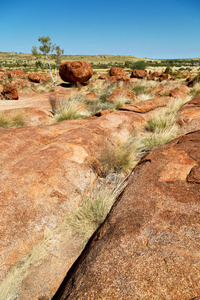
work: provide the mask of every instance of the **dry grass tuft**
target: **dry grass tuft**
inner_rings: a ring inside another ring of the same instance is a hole
[[[0,128],[4,128],[21,127],[26,126],[27,124],[23,115],[24,114],[19,113],[10,115],[7,115],[3,113],[0,113]]]
[[[132,102],[133,101],[125,96],[126,95],[121,94],[115,101],[113,105],[112,109],[117,110],[122,107],[126,104],[131,104]]]
[[[133,148],[132,144],[128,142],[129,143],[127,143],[123,145],[111,146],[103,150],[99,159],[103,167],[103,176],[107,176],[110,173],[119,172],[123,172],[127,173],[130,172],[134,165],[133,152]]]
[[[66,120],[78,119],[83,117],[80,113],[80,109],[79,107],[80,103],[76,100],[64,100],[66,101],[61,101],[55,109],[55,118],[57,122],[63,121]]]
[[[85,244],[92,235],[103,222],[105,219],[115,201],[118,196],[126,186],[126,182],[120,180],[115,176],[111,180],[111,176],[107,176],[107,177],[102,183],[97,180],[94,186],[87,197],[83,196],[82,205],[77,208],[73,211],[67,216],[67,222],[72,228],[76,236],[78,236],[82,244]]]
[[[192,95],[194,97],[200,94],[200,82],[198,82],[191,88],[190,89],[190,95]]]

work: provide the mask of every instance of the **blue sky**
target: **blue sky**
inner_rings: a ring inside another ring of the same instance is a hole
[[[0,0],[0,9],[1,13],[0,24],[0,51],[31,53],[32,45],[39,46],[38,37],[43,36],[49,36],[53,42],[65,49],[64,54],[82,54],[95,55],[99,54],[132,55],[140,57],[155,58],[191,58],[200,57],[200,0],[151,0],[124,1],[113,0],[89,1],[78,0],[74,1],[62,0],[58,1],[46,0],[35,0],[31,2],[23,0]]]

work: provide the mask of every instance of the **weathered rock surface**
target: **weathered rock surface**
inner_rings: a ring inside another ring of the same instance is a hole
[[[152,75],[156,77],[159,77],[163,74],[159,72],[158,72],[154,72]]]
[[[119,75],[117,76],[111,76],[108,78],[107,78],[106,82],[114,84],[117,83],[122,82],[127,83],[129,82],[129,78],[126,76]]]
[[[97,98],[97,92],[91,92],[86,94],[86,98],[92,100],[96,100]]]
[[[179,91],[182,92],[181,94],[182,98],[184,96],[185,98],[190,90],[186,85],[180,85],[176,83],[172,83],[174,84],[165,85],[161,86],[153,87],[148,88],[148,92],[151,93],[155,94],[157,96],[162,96],[164,94],[172,95],[173,91],[175,96],[176,95],[177,95]],[[177,89],[178,87],[178,90],[174,90]]]
[[[127,104],[120,108],[119,110],[122,110],[135,112],[142,113],[146,113],[160,107],[166,106],[170,102],[174,100],[172,97],[155,97],[157,98],[150,99],[139,103],[133,104]]]
[[[110,76],[126,76],[124,69],[120,67],[112,67],[109,72]]]
[[[113,101],[111,102],[115,101],[121,97],[124,97],[125,98],[133,101],[137,99],[137,96],[130,90],[126,88],[124,89],[122,89],[118,88],[114,90],[112,94],[108,97],[107,98],[108,101]]]
[[[12,100],[18,100],[18,98],[19,98],[17,89],[15,85],[11,83],[6,83],[3,87],[2,95],[3,95],[5,99]]]
[[[136,70],[134,69],[131,74],[130,78],[137,78],[142,79],[146,77],[147,75],[147,71],[140,70]]]
[[[177,123],[180,125],[183,132],[184,133],[192,132],[193,131],[200,130],[200,95],[198,95],[198,96],[194,98],[181,107],[181,108],[178,113],[177,118]]]
[[[147,80],[155,80],[155,76],[153,74],[149,74],[147,77]]]
[[[29,74],[28,76],[28,80],[35,83],[40,83],[41,79],[41,77],[37,74],[31,73],[33,74]]]
[[[91,64],[87,62],[83,61],[76,61],[74,62],[64,62],[60,65],[59,74],[62,80],[66,82],[75,83],[83,83],[87,81],[91,78],[93,74],[93,70]]]
[[[59,291],[53,299],[55,300],[74,299],[164,299],[177,300],[196,299],[200,298],[200,261],[199,257],[200,247],[200,131],[184,136],[150,152],[135,169],[125,190],[113,208],[103,225],[93,237],[83,254],[70,271]]]
[[[111,143],[123,143],[127,141],[134,128],[139,128],[144,122],[144,118],[140,115],[128,112],[114,112],[99,118],[92,118],[62,122],[47,126],[28,127],[13,129],[0,129],[0,148],[1,152],[0,163],[1,172],[0,183],[0,197],[1,201],[0,218],[0,230],[1,234],[0,245],[0,300],[6,299],[35,300],[42,296],[52,297],[58,288],[66,273],[80,253],[81,249],[78,241],[74,240],[71,232],[66,223],[66,214],[80,203],[84,192],[90,187],[101,170],[101,166],[98,160],[100,153]]]
[[[164,73],[160,75],[159,78],[161,78],[163,80],[167,80],[171,79],[171,75],[167,73]]]
[[[106,75],[100,74],[102,75],[99,75],[98,79],[105,80],[106,79]]]
[[[45,125],[53,123],[53,115],[46,109],[41,109],[30,107],[25,107],[27,108],[22,108],[5,110],[3,111],[4,115],[8,116],[12,116],[21,115],[24,119],[27,127],[28,126],[32,126]]]
[[[175,90],[170,90],[169,92],[170,96],[174,97],[175,98],[180,98],[184,99],[186,97],[190,90],[187,86],[183,85],[181,85],[179,89]]]

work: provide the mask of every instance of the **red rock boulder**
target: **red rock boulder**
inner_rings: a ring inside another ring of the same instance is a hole
[[[130,78],[135,78],[144,79],[146,77],[147,73],[147,71],[141,70],[136,70],[134,69],[131,74]]]
[[[181,107],[178,113],[176,118],[177,123],[181,128],[181,129],[184,134],[195,131],[200,130],[200,95],[199,95],[194,98]]]
[[[151,75],[148,75],[147,80],[155,80],[155,78],[153,74],[149,74]]]
[[[28,76],[28,80],[35,83],[40,83],[41,79],[40,75],[36,74],[29,74]]]
[[[125,82],[129,82],[129,78],[126,76],[110,76],[107,80],[107,82],[113,84],[121,82],[119,81]]]
[[[98,79],[105,80],[106,78],[106,76],[101,74],[102,75],[99,75]]]
[[[155,72],[152,74],[156,77],[159,77],[163,74],[159,72]]]
[[[130,300],[145,299],[155,299],[186,300],[199,299],[200,291],[199,279],[200,273],[199,247],[200,219],[200,132],[194,132],[169,143],[150,152],[137,166],[128,181],[128,185],[115,203],[110,213],[103,224],[92,238],[77,262],[68,273],[61,287],[53,299],[59,300],[86,299],[125,299]]]
[[[171,77],[168,73],[164,73],[160,75],[160,78],[164,80],[168,80],[172,78]]]
[[[2,95],[3,95],[5,99],[12,100],[18,100],[18,98],[19,98],[17,89],[15,85],[11,83],[6,83],[3,87]]]
[[[96,100],[97,98],[97,92],[91,92],[86,94],[86,98],[90,100]]]
[[[126,76],[125,73],[125,71],[120,67],[112,67],[109,72],[110,76]]]
[[[187,86],[183,85],[181,85],[178,89],[170,90],[169,94],[171,97],[178,98],[185,98],[190,90]]]
[[[91,78],[93,74],[93,70],[91,64],[87,62],[83,61],[75,61],[73,62],[64,62],[60,65],[59,74],[62,80],[66,82],[75,83],[83,83],[87,81]]]

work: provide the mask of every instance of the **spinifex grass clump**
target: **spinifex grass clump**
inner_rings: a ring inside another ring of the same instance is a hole
[[[186,97],[185,99],[178,98],[170,102],[169,106],[161,111],[163,112],[157,113],[153,116],[147,121],[147,125],[146,127],[147,131],[154,132],[158,132],[160,131],[169,129],[173,127],[175,123],[175,118],[178,111],[184,104],[190,100],[190,97]]]
[[[99,159],[103,167],[103,175],[105,176],[110,173],[118,172],[122,172],[127,173],[132,169],[134,163],[133,156],[133,149],[131,144],[128,145],[127,142],[125,145],[121,145],[111,146],[103,150]]]
[[[7,114],[1,113],[0,114],[0,128],[4,128],[21,127],[26,126],[26,122],[24,116],[21,114],[5,115]]]
[[[119,194],[120,194],[125,187],[126,183],[122,181],[122,182],[117,179],[112,181],[112,183],[108,177],[103,182],[97,181],[94,186],[89,192],[89,196],[83,196],[83,200],[81,205],[70,213],[67,217],[67,222],[72,228],[74,232],[80,239],[84,245],[92,235],[101,224],[102,224]]]
[[[184,99],[176,99],[171,102],[168,107],[162,110],[162,112],[157,113],[153,116],[147,121],[146,130],[146,134],[143,135],[140,139],[140,148],[144,150],[141,151],[147,151],[153,148],[164,145],[173,139],[179,136],[180,136],[181,132],[179,127],[176,123],[176,116],[178,111],[181,107],[183,105],[191,99],[191,97],[187,97]]]
[[[193,84],[195,85],[191,88],[190,89],[190,95],[192,95],[194,97],[200,94],[200,82],[195,83],[197,84]]]
[[[174,115],[160,114],[162,115],[158,115],[151,118],[147,121],[147,125],[146,127],[147,131],[154,132],[165,130],[172,127],[174,123]]]
[[[146,93],[146,89],[144,85],[137,85],[131,89],[133,90],[133,91],[136,95],[137,96],[141,94],[145,94]]]
[[[99,98],[98,99],[90,100],[91,99],[86,99],[86,102],[87,108],[92,116],[93,114],[94,116],[94,114],[103,110],[104,110],[112,108],[112,104],[110,102],[106,101],[100,101]]]
[[[131,104],[132,102],[132,100],[126,96],[126,95],[122,93],[122,94],[117,97],[114,102],[113,107],[114,110],[117,110],[122,107],[126,104]]]
[[[60,102],[56,109],[55,114],[56,121],[58,122],[66,120],[69,120],[82,118],[82,114],[81,116],[80,111],[79,105],[81,104],[78,101],[74,100],[68,101],[70,100],[68,100]]]
[[[149,132],[149,134],[145,137],[143,137],[142,142],[142,147],[145,152],[150,150],[156,147],[164,145],[170,141],[174,139],[179,136],[179,129],[177,125],[175,124],[174,123],[171,127],[167,127],[153,132]]]

